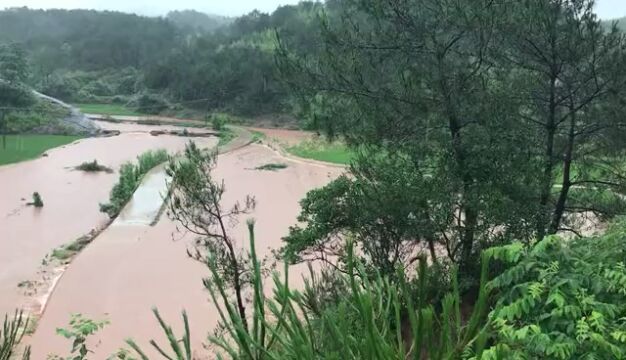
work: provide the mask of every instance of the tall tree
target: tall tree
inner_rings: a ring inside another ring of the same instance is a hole
[[[433,191],[421,193],[422,198],[416,201],[414,214],[423,213],[418,204],[425,204],[438,243],[445,247],[451,257],[467,268],[472,267],[472,257],[478,249],[512,232],[527,236],[527,230],[518,216],[531,213],[522,184],[533,181],[523,172],[514,172],[513,168],[526,169],[532,165],[527,153],[516,147],[516,139],[519,129],[508,107],[514,105],[507,95],[507,85],[494,70],[488,51],[495,37],[495,23],[501,14],[499,8],[490,1],[469,2],[422,0],[383,2],[367,0],[350,0],[334,4],[342,10],[327,14],[323,21],[323,49],[321,55],[314,61],[293,56],[285,51],[278,58],[284,76],[306,100],[321,96],[335,99],[335,112],[323,126],[329,131],[341,133],[350,144],[383,146],[390,156],[407,156]],[[360,167],[367,166],[367,156],[358,160]]]
[[[604,207],[597,199],[572,198],[571,189],[593,188],[595,192],[620,190],[622,173],[606,170],[618,168],[602,162],[623,150],[626,143],[607,143],[604,139],[611,133],[623,133],[624,122],[612,114],[625,82],[623,67],[624,61],[624,36],[614,28],[606,32],[593,12],[594,0],[524,0],[511,5],[509,21],[503,24],[504,43],[496,50],[515,70],[517,95],[524,98],[518,110],[521,118],[535,135],[527,140],[529,149],[542,149],[536,156],[541,159],[541,171],[539,205],[536,222],[537,238],[563,230],[575,230],[563,223],[569,213],[579,213],[593,210],[599,213],[615,212],[616,208]]]
[[[614,30],[605,33],[594,15],[592,0],[525,0],[520,2],[407,0],[386,2],[367,0],[334,1],[322,21],[322,48],[318,57],[300,57],[283,44],[278,60],[282,75],[303,100],[303,106],[313,112],[315,123],[330,135],[340,134],[357,149],[375,149],[368,156],[358,157],[351,170],[357,182],[366,177],[369,186],[387,190],[392,187],[377,178],[379,164],[372,156],[408,158],[425,191],[413,191],[406,181],[405,192],[415,207],[407,213],[397,212],[398,216],[425,214],[418,226],[377,216],[399,234],[411,233],[397,226],[417,226],[434,231],[429,235],[467,272],[471,270],[474,255],[482,248],[511,239],[529,240],[566,229],[576,231],[571,223],[587,210],[612,216],[625,210],[618,193],[624,183],[622,174],[609,174],[608,159],[619,159],[625,142],[618,140],[624,124],[615,116],[621,105],[624,61],[623,35]],[[368,243],[380,244],[379,237],[353,230],[366,225],[325,222],[340,230],[348,230],[368,248]],[[307,242],[310,250],[319,244],[320,236],[299,237],[298,227],[287,241],[287,248],[297,243],[301,250]],[[307,230],[319,229],[319,213],[306,214]],[[377,200],[396,201],[385,191],[376,191]],[[323,196],[312,193],[305,204],[318,198]],[[413,235],[413,242],[424,241],[424,237]],[[358,193],[347,193],[354,201]]]

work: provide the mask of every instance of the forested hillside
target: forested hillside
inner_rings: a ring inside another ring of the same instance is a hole
[[[185,10],[183,11],[172,11],[167,14],[166,18],[184,30],[194,32],[211,32],[231,23],[234,19],[232,18],[216,15],[207,14],[192,10]]]
[[[314,21],[322,5],[313,3],[302,3],[297,6],[283,6],[270,15],[256,11],[235,19],[213,16],[193,11],[172,11],[164,18],[152,18],[114,12],[101,12],[81,10],[33,10],[24,8],[10,9],[0,12],[0,42],[15,43],[25,51],[31,69],[28,83],[43,92],[70,102],[109,103],[113,102],[135,107],[142,103],[153,104],[144,108],[148,112],[191,108],[202,112],[218,110],[246,116],[290,112],[289,99],[274,70],[274,52],[276,45],[276,32],[283,34],[285,41],[296,44],[300,50],[310,52],[314,47],[315,34],[319,32]]]

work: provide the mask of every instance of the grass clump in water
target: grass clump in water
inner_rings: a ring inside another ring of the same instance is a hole
[[[144,175],[156,166],[165,162],[169,159],[166,150],[158,150],[156,151],[149,151],[142,154],[137,158],[137,165],[129,162],[122,165],[119,172],[119,179],[111,191],[110,195],[109,202],[105,204],[100,204],[100,211],[108,214],[110,218],[115,218],[130,199],[141,182]]]
[[[267,163],[269,164],[262,165],[255,168],[255,170],[275,171],[287,168],[288,166],[287,164],[281,163]]]
[[[88,172],[103,172],[112,173],[113,171],[112,169],[106,166],[102,165],[97,162],[97,160],[94,160],[90,162],[84,162],[74,168],[77,170]]]

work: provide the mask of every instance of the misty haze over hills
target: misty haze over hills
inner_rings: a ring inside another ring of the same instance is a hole
[[[222,16],[239,16],[250,12],[256,9],[262,12],[273,12],[278,6],[298,4],[299,0],[233,0],[229,1],[203,0],[180,0],[174,1],[168,0],[164,1],[160,0],[135,0],[131,1],[113,0],[104,1],[99,0],[4,0],[0,2],[0,9],[15,7],[28,7],[32,9],[49,9],[53,8],[62,9],[85,9],[118,11],[148,16],[163,16],[172,11],[182,11],[190,9],[209,14],[214,14]]]

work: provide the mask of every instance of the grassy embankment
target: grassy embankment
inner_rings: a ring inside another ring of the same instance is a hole
[[[144,176],[153,168],[169,160],[167,152],[161,148],[160,150],[148,151],[143,153],[137,157],[137,163],[129,162],[123,164],[119,170],[119,179],[110,192],[110,198],[108,203],[100,204],[100,211],[108,214],[111,219],[115,218],[120,212],[126,204],[132,197],[135,191],[140,184]]]
[[[293,155],[304,158],[327,162],[337,164],[349,164],[354,155],[343,142],[329,142],[321,140],[308,140],[293,146],[287,147],[286,150]]]
[[[126,116],[138,116],[142,115],[142,114],[131,109],[127,108],[123,105],[119,104],[107,104],[85,103],[81,103],[79,104],[74,104],[81,112],[89,114],[115,115]]]
[[[4,165],[31,159],[36,158],[49,149],[70,143],[81,138],[80,136],[52,135],[6,135],[6,149],[2,145],[2,139],[0,136],[0,165]]]

